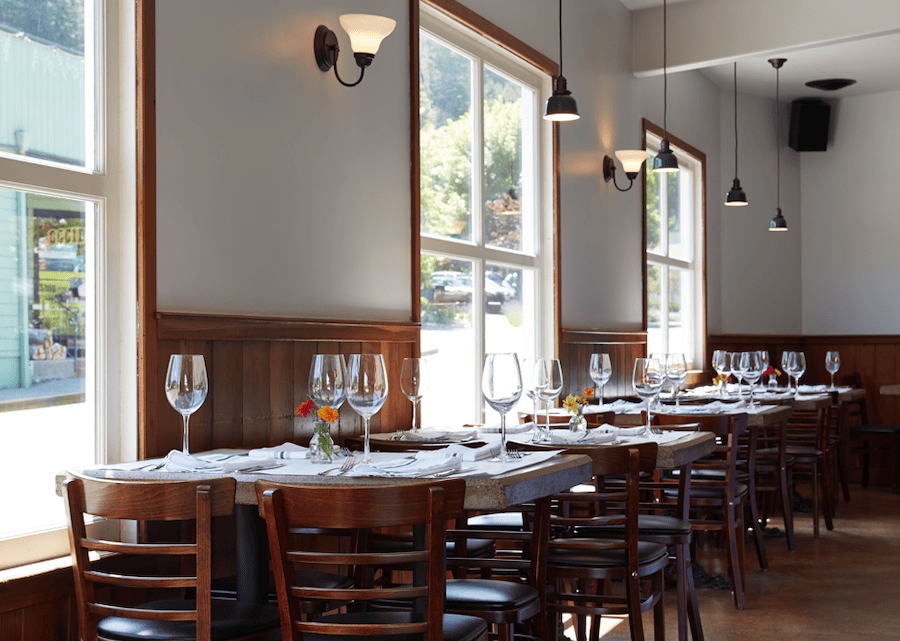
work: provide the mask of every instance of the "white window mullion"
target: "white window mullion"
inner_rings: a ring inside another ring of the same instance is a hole
[[[474,243],[482,250],[485,246],[484,175],[484,63],[480,59],[475,63],[472,78],[472,122],[473,132],[472,155],[472,230]],[[477,354],[484,354],[486,342],[485,302],[485,269],[484,258],[474,260],[473,281],[473,319],[475,330],[475,349]],[[475,359],[474,385],[476,398],[481,398],[481,375],[483,363]],[[479,421],[484,422],[484,403],[478,403]]]

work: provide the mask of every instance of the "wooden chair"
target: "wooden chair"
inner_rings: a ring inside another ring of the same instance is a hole
[[[757,494],[761,497],[760,522],[764,526],[780,498],[786,542],[790,552],[795,550],[796,542],[793,524],[793,458],[787,455],[787,424],[794,407],[794,399],[789,399],[789,411],[782,411],[782,420],[774,424],[759,426],[757,436],[755,487]]]
[[[800,410],[795,408],[787,424],[787,441],[786,454],[793,459],[794,479],[805,478],[810,480],[812,488],[814,539],[819,537],[820,494],[822,499],[821,508],[828,531],[833,529],[832,517],[833,512],[830,476],[825,459],[825,453],[827,445],[827,434],[831,405],[812,410]]]
[[[199,641],[214,639],[279,639],[278,610],[269,606],[212,600],[210,596],[211,572],[211,522],[213,517],[232,514],[236,483],[232,477],[199,481],[127,482],[74,476],[63,483],[75,583],[80,638],[84,640],[115,639],[120,641],[150,639],[195,639]],[[129,543],[88,537],[85,528],[86,515],[110,519],[150,521],[180,521],[195,531],[191,541]],[[120,571],[110,572],[94,569],[89,554],[96,552],[117,553]],[[185,590],[193,590],[196,598],[188,599],[179,594]],[[145,602],[148,591],[155,600]],[[160,591],[178,593],[159,595]]]
[[[862,487],[868,487],[870,480],[870,468],[872,455],[879,455],[883,457],[890,472],[892,493],[897,493],[900,488],[900,425],[882,424],[869,424],[864,397],[855,407],[851,406],[845,415],[845,419],[852,420],[856,419],[857,424],[849,425],[849,433],[853,440],[860,444],[852,450],[862,455]],[[879,390],[880,395],[886,388],[892,386],[882,386]],[[875,447],[878,441],[884,442],[880,447]]]
[[[721,532],[726,536],[729,576],[732,582],[735,607],[741,611],[744,607],[744,503],[750,492],[749,484],[738,482],[737,463],[741,447],[739,439],[747,430],[748,414],[688,415],[659,414],[653,417],[659,425],[668,428],[695,422],[701,430],[716,434],[719,444],[715,452],[709,456],[694,462],[689,503],[691,524],[694,532]],[[764,545],[758,519],[754,519],[754,537],[758,548]],[[666,493],[672,501],[676,495],[673,490]]]
[[[587,615],[592,617],[592,638],[597,636],[601,615],[627,614],[633,640],[642,641],[644,637],[641,613],[654,609],[654,637],[659,641],[664,638],[663,593],[663,571],[669,560],[665,545],[638,540],[639,477],[642,472],[652,472],[656,466],[656,443],[645,443],[635,445],[572,449],[592,457],[596,476],[625,475],[625,486],[608,491],[562,493],[553,497],[558,504],[558,511],[551,519],[551,527],[563,529],[565,534],[550,540],[548,555],[548,579],[554,588],[547,595],[547,609],[555,616],[570,614],[577,620],[577,638],[581,641],[587,637]],[[584,536],[585,528],[615,526],[625,528],[622,538],[604,538]],[[612,594],[612,581],[621,581],[624,588],[622,594]]]
[[[255,483],[260,511],[266,522],[277,590],[283,638],[299,641],[307,634],[314,634],[316,638],[363,639],[373,636],[421,635],[428,641],[484,641],[487,637],[487,625],[481,618],[444,613],[445,575],[444,561],[446,520],[461,515],[466,481],[452,480],[361,487],[282,485],[261,480]],[[348,552],[325,551],[304,547],[302,539],[290,540],[289,528],[319,527],[353,532],[355,544]],[[294,563],[301,563],[330,569],[345,568],[355,579],[354,587],[345,589],[326,589],[296,585]],[[375,552],[367,548],[368,532],[374,528],[411,528],[413,532],[414,546],[399,551]],[[325,614],[314,621],[303,621],[297,601],[318,599],[352,601],[346,613]],[[398,586],[376,582],[376,575],[381,568],[394,566],[413,567],[413,585]],[[414,607],[409,611],[370,611],[367,606],[376,600],[412,600]]]

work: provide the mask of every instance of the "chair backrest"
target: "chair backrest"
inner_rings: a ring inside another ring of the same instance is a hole
[[[236,483],[234,478],[216,478],[199,481],[163,482],[114,481],[73,475],[62,484],[66,508],[81,639],[91,641],[97,638],[97,625],[100,619],[109,616],[158,621],[196,621],[196,638],[200,641],[209,641],[211,621],[210,585],[211,579],[211,517],[232,514]],[[193,522],[194,535],[190,541],[132,543],[88,537],[85,526],[86,515],[111,519],[137,520],[142,522],[163,521]],[[196,608],[192,610],[139,609],[134,607],[134,591],[167,589],[196,590]],[[134,574],[130,569],[113,572],[97,570],[88,555],[92,552],[111,552],[121,554],[117,567],[128,568],[126,561],[133,561]]]
[[[351,635],[396,635],[419,634],[430,641],[441,640],[445,574],[444,562],[446,520],[462,515],[465,481],[461,479],[361,487],[283,485],[257,480],[256,488],[260,512],[266,522],[284,639],[301,639],[304,633],[341,637]],[[363,610],[365,602],[378,599],[413,600],[413,617],[408,621],[376,622],[368,619],[357,622],[302,621],[299,600],[355,601],[354,610]],[[314,569],[335,572],[344,567],[356,580],[352,588],[330,589],[296,585],[294,563],[308,564]],[[316,549],[306,537],[290,538],[290,528],[320,527],[351,532],[355,545],[347,552]],[[367,531],[373,528],[411,528],[413,532],[413,546],[396,551],[372,552],[367,549]],[[413,586],[375,585],[373,578],[375,569],[413,566]]]
[[[795,446],[811,448],[824,451],[827,446],[827,435],[831,420],[832,406],[825,406],[817,409],[803,410],[795,408],[787,423],[787,438],[788,446]]]

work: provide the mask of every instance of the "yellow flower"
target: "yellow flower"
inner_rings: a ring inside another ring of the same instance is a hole
[[[592,398],[594,394],[594,389],[592,388],[583,388],[583,390],[585,398]]]
[[[329,406],[324,406],[317,411],[318,417],[323,420],[333,424],[339,417],[339,412]]]

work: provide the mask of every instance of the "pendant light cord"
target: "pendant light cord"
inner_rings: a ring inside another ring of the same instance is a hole
[[[563,45],[562,22],[562,0],[559,0],[559,51],[560,49],[559,58],[559,76],[563,76]]]
[[[664,87],[664,139],[667,139],[667,5],[666,0],[663,1],[664,12],[664,32],[663,55]]]
[[[780,68],[776,68],[776,139],[777,161],[777,207],[780,211],[780,121],[779,110],[780,106],[779,93],[779,86]]]
[[[735,177],[737,180],[738,174],[738,135],[737,112],[737,64],[735,61],[734,66],[734,113],[735,117],[734,119],[735,141]]]

